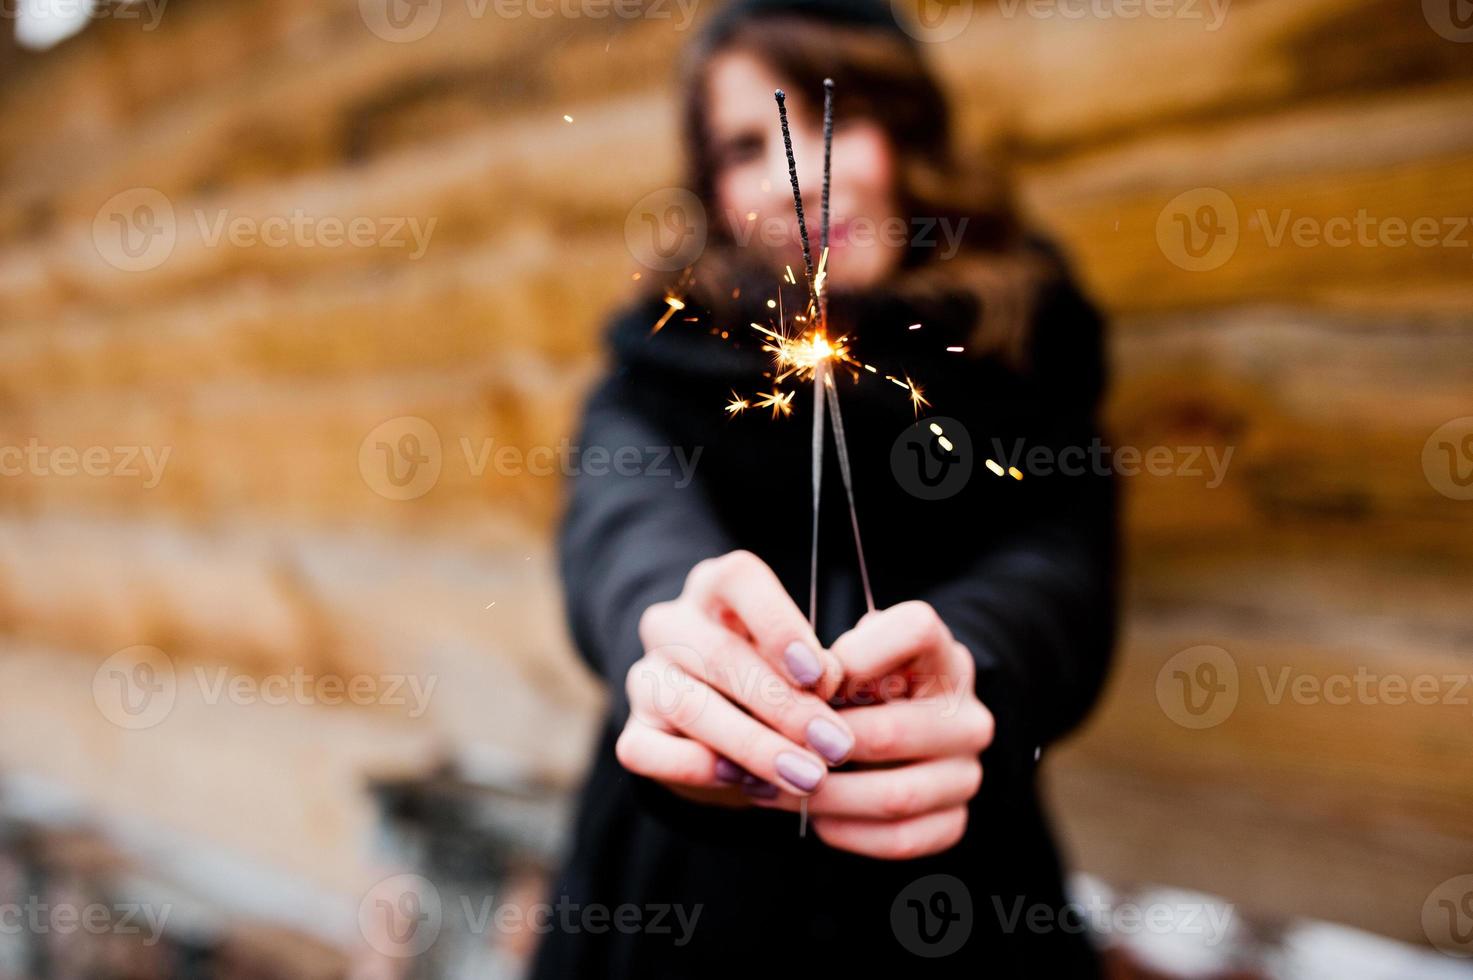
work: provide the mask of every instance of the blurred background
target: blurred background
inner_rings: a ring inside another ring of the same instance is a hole
[[[539,902],[603,698],[563,631],[550,539],[580,398],[599,371],[602,321],[645,277],[641,212],[678,182],[673,61],[718,0],[6,0],[0,69],[0,977],[518,976],[537,931],[487,912]],[[1463,0],[1006,0],[896,3],[954,97],[962,141],[1010,168],[1029,216],[1063,246],[1112,322],[1111,441],[1141,455],[1125,478],[1128,567],[1122,649],[1100,710],[1044,767],[1060,830],[1092,928],[1122,976],[1473,976],[1473,939],[1473,7]]]

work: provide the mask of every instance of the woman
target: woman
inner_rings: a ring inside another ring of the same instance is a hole
[[[578,648],[611,688],[611,710],[580,805],[571,858],[554,891],[566,908],[539,950],[538,976],[673,977],[886,969],[980,976],[1093,976],[1094,958],[1064,906],[1060,866],[1034,792],[1039,753],[1078,723],[1095,699],[1107,667],[1114,629],[1115,502],[1107,475],[1047,465],[1065,447],[1091,448],[1102,389],[1101,324],[1049,251],[1025,239],[1003,195],[952,157],[944,98],[887,4],[849,0],[736,0],[720,12],[691,50],[684,79],[690,185],[707,207],[710,243],[680,284],[686,309],[651,335],[666,306],[661,292],[616,321],[609,334],[614,367],[587,405],[581,447],[673,447],[698,461],[692,481],[665,467],[575,478],[560,541],[569,616]],[[876,612],[866,616],[848,513],[831,445],[825,471],[816,631],[808,626],[810,395],[800,384],[788,417],[721,411],[730,395],[770,389],[770,360],[745,325],[775,319],[768,305],[788,264],[800,281],[780,290],[785,309],[802,307],[802,260],[772,90],[785,88],[810,224],[816,226],[822,156],[821,105],[824,77],[836,80],[829,336],[850,335],[858,358],[920,383],[953,448],[947,452],[913,416],[908,394],[874,374],[837,372]],[[989,457],[1024,477],[997,476],[981,464]],[[797,809],[806,797],[811,826],[801,837]]]

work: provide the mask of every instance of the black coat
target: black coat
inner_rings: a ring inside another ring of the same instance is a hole
[[[666,306],[655,300],[616,320],[609,333],[613,369],[588,402],[580,442],[585,464],[573,483],[559,543],[568,614],[580,653],[607,683],[612,704],[576,817],[572,852],[550,899],[564,904],[538,954],[537,977],[673,977],[822,975],[893,968],[924,975],[1087,977],[1096,969],[1075,917],[1058,918],[1063,899],[1060,864],[1034,788],[1038,752],[1077,725],[1098,696],[1114,640],[1116,522],[1113,482],[1098,465],[1079,473],[1080,452],[1064,457],[1070,476],[1045,465],[1061,448],[1098,448],[1096,416],[1104,381],[1101,320],[1077,291],[1062,278],[1039,302],[1026,370],[944,348],[967,343],[976,305],[966,297],[922,310],[893,299],[833,300],[830,335],[852,332],[855,354],[881,373],[839,377],[842,408],[851,450],[859,515],[877,606],[918,598],[929,601],[977,660],[977,693],[998,721],[964,839],[949,851],[910,863],[881,861],[835,851],[812,835],[800,840],[793,813],[697,806],[620,767],[613,746],[628,713],[623,678],[642,653],[636,624],[647,605],[675,597],[696,561],[742,547],[770,563],[800,607],[806,610],[810,540],[810,388],[797,383],[792,416],[775,420],[754,408],[735,418],[722,411],[731,394],[770,390],[770,362],[746,323],[677,314],[655,337],[649,330]],[[819,638],[828,645],[863,613],[847,509],[831,442],[824,480]],[[940,500],[918,482],[921,450],[891,449],[915,419],[906,393],[883,374],[915,377],[959,452],[958,430],[970,436],[973,471],[960,490]],[[669,446],[700,453],[689,485],[672,459],[657,459]],[[627,451],[621,476],[588,448],[640,450],[642,472]],[[986,458],[1027,473],[1022,481],[987,470]],[[737,345],[710,335],[712,325],[729,330]],[[662,906],[680,906],[690,929]],[[584,921],[580,909],[605,907]]]

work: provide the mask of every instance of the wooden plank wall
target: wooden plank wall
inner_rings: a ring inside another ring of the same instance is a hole
[[[175,2],[153,28],[110,16],[48,53],[7,50],[0,80],[0,446],[146,447],[170,453],[162,480],[27,473],[0,479],[0,766],[63,782],[102,809],[130,814],[346,895],[362,887],[369,816],[357,784],[363,773],[417,765],[444,748],[483,750],[565,778],[574,774],[600,696],[573,661],[560,627],[547,537],[558,494],[556,478],[475,472],[484,445],[558,445],[598,364],[597,325],[638,268],[623,244],[623,220],[641,195],[675,181],[671,62],[689,35],[674,4],[665,18],[497,17],[494,6],[447,1],[423,37],[386,40],[369,28],[358,0]],[[1050,764],[1050,790],[1079,865],[1115,879],[1169,882],[1217,891],[1251,911],[1321,915],[1420,942],[1422,900],[1443,879],[1473,870],[1469,706],[1273,702],[1261,675],[1468,675],[1472,503],[1452,498],[1422,451],[1438,428],[1473,411],[1473,46],[1430,5],[1394,0],[1248,0],[1080,6],[1000,0],[958,7],[966,30],[926,48],[956,94],[965,143],[1014,167],[1028,212],[1065,245],[1113,322],[1110,421],[1117,446],[1233,449],[1224,479],[1181,473],[1129,477],[1126,642],[1102,711]],[[193,692],[155,729],[124,732],[98,715],[90,685],[99,663],[134,644],[154,644],[182,665],[226,666],[245,675],[409,672],[442,684],[423,717],[388,708],[205,706]],[[433,225],[426,249],[211,241],[218,216],[256,220],[295,213]],[[439,482],[413,502],[376,494],[359,452],[374,427],[405,415],[428,419],[442,442]],[[147,271],[119,270],[93,233],[117,193],[156,188],[176,218],[172,253]],[[1211,728],[1184,728],[1157,679],[1181,650],[1219,646],[1237,672],[1236,709]],[[1324,234],[1364,213],[1383,234],[1335,245]],[[1433,220],[1436,241],[1399,242],[1386,221]]]

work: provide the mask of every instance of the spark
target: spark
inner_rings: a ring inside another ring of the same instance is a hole
[[[665,300],[669,307],[663,316],[656,322],[651,331],[651,335],[656,334],[668,323],[675,313],[685,309],[685,304],[683,300],[673,295],[666,295]]]
[[[907,375],[906,382],[910,390],[910,397],[915,415],[918,416],[923,407],[929,407],[930,403],[924,396],[924,390]]]
[[[947,352],[959,353],[964,351],[964,347],[960,346],[950,346],[946,348]]]
[[[733,391],[731,400],[724,409],[728,414],[735,415],[740,414],[750,407],[750,402],[746,399],[740,397]]]
[[[986,462],[986,467],[997,476],[1001,476],[1005,475],[1005,471],[1001,465],[989,458]]]
[[[764,337],[763,350],[772,355],[775,369],[775,382],[780,384],[789,379],[812,380],[821,363],[839,363],[858,364],[849,353],[846,336],[831,340],[818,327],[793,338],[754,322],[749,325]]]
[[[916,323],[909,326],[908,329],[912,331],[917,330],[922,328],[922,323]]]
[[[568,114],[564,114],[563,118],[565,122],[570,124],[574,121],[572,116]]]
[[[781,415],[785,417],[791,415],[792,408],[791,403],[796,392],[790,391],[784,394],[775,390],[770,393],[759,393],[756,408],[771,408],[774,420]]]

